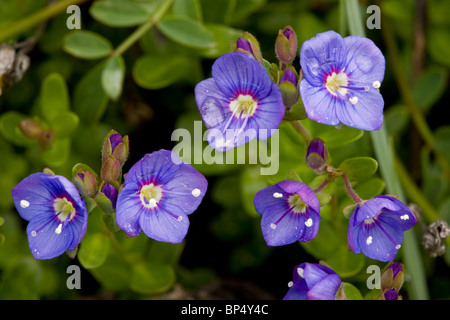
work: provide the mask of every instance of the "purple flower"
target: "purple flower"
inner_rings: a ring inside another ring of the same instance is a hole
[[[254,197],[255,210],[262,215],[261,224],[262,232],[268,246],[277,246],[289,244],[296,241],[307,242],[314,238],[317,234],[319,228],[320,210],[320,204],[314,192],[306,184],[296,181],[285,180],[261,190]]]
[[[34,173],[24,179],[16,186],[12,190],[12,195],[14,203],[21,217],[29,222],[26,231],[31,252],[36,259],[50,259],[62,254],[67,250],[73,250],[80,242],[86,231],[88,215],[86,209],[84,201],[80,196],[76,187],[68,180],[64,177],[57,175],[52,175],[45,173]]]
[[[387,289],[383,294],[384,300],[398,300],[399,297],[398,294],[397,290],[394,288],[390,288],[392,289]]]
[[[403,232],[411,228],[417,221],[413,213],[401,201],[389,196],[378,196],[365,202],[362,206],[357,206],[350,219],[348,233],[348,240],[350,248],[358,255],[362,250],[364,255],[372,259],[383,261],[392,261],[400,248],[403,240]]]
[[[320,174],[324,172],[328,159],[328,150],[323,140],[319,138],[314,138],[308,146],[306,154],[306,163],[309,167],[315,171]]]
[[[302,263],[294,268],[293,275],[293,280],[288,284],[290,288],[283,300],[334,300],[337,292],[342,282],[339,276],[331,269],[323,265],[310,263]]]
[[[255,138],[263,140],[269,138],[273,133],[271,129],[277,129],[284,115],[284,107],[281,93],[276,84],[271,81],[265,69],[253,56],[240,52],[232,52],[219,57],[212,66],[212,77],[198,83],[195,89],[195,99],[203,120],[208,130],[208,143],[216,150],[225,151],[245,143]]]
[[[304,77],[300,84],[300,91],[307,115],[311,119],[320,123],[331,125],[342,124],[364,130],[378,130],[382,127],[384,101],[378,90],[384,77],[385,65],[384,56],[374,43],[369,39],[357,36],[351,36],[344,38],[334,31],[329,31],[318,34],[313,38],[304,42],[300,52],[300,62]]]
[[[161,150],[146,155],[131,167],[125,178],[124,187],[119,194],[117,201],[116,221],[118,226],[131,236],[136,236],[142,231],[150,238],[160,241],[175,243],[180,243],[187,233],[189,225],[188,215],[195,211],[201,202],[207,188],[207,182],[204,176],[189,164],[182,162],[174,152],[166,150]]]

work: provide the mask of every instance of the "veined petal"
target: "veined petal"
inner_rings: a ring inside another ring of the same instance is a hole
[[[355,235],[363,253],[367,257],[381,261],[392,261],[397,253],[403,240],[403,231],[398,223],[389,217],[383,216],[378,219],[377,223],[373,223],[366,225],[363,224]]]
[[[309,81],[303,79],[300,83],[300,93],[303,100],[304,107],[309,119],[313,120],[319,123],[330,125],[336,125],[340,123],[340,120],[337,116],[336,109],[341,108],[342,104],[341,100],[333,96],[322,86],[312,86]]]
[[[382,82],[384,77],[385,67],[385,59],[379,48],[370,39],[358,36],[349,36],[344,39],[346,51],[347,49],[346,56],[347,58],[345,66],[345,70],[349,75],[351,79],[372,83],[375,81]]]
[[[178,169],[178,165],[174,164],[172,160],[172,151],[168,150],[159,150],[146,155],[140,160],[133,165],[128,172],[125,178],[125,184],[132,182],[136,183],[143,178],[147,177],[151,177],[156,180],[157,180],[158,184],[164,184],[170,181],[176,173]]]
[[[341,284],[341,278],[336,274],[329,274],[322,279],[313,286],[309,290],[307,294],[307,300],[335,300],[335,295]]]
[[[300,52],[300,63],[304,77],[312,86],[323,87],[323,75],[337,69],[338,71],[344,66],[345,60],[344,40],[339,34],[333,31],[328,31],[319,34],[303,43]]]
[[[212,75],[217,86],[224,95],[228,97],[232,97],[236,98],[238,94],[247,94],[252,93],[257,100],[259,100],[267,96],[271,90],[271,81],[264,67],[254,58],[246,53],[236,52],[230,52],[219,57],[214,63],[212,67]]]
[[[34,173],[25,178],[12,189],[12,195],[15,206],[21,217],[29,222],[34,216],[47,213],[49,206],[52,206],[54,197],[52,193],[47,186],[41,179],[42,176],[49,176],[49,174],[43,173]]]
[[[200,204],[207,190],[208,183],[204,176],[200,173],[191,165],[187,163],[181,163],[177,172],[173,178],[163,187],[163,195],[164,203],[170,203],[182,209],[185,214],[190,214],[196,210]]]
[[[139,223],[139,218],[144,209],[140,199],[139,192],[140,186],[136,183],[131,182],[126,185],[119,194],[116,205],[117,210],[116,213],[116,221],[117,225],[129,235],[132,236],[137,236],[142,230]]]
[[[230,98],[225,96],[218,88],[214,79],[210,78],[199,82],[195,88],[195,95],[196,103],[198,107],[203,121],[208,129],[227,121],[232,113],[229,108]]]
[[[75,236],[78,241],[79,236],[74,234],[72,228],[62,227],[60,233],[55,232],[58,228],[60,223],[58,219],[56,219],[54,215],[51,217],[44,215],[38,215],[33,217],[27,226],[26,230],[30,249],[34,258],[39,259],[50,259],[58,256],[62,254],[71,247]]]
[[[335,108],[336,115],[340,121],[347,126],[369,131],[378,130],[381,128],[383,121],[383,115],[384,101],[380,93],[375,90],[370,90],[368,91],[355,91],[353,96],[358,98],[357,103],[353,104],[348,99],[342,100],[339,107]]]
[[[172,243],[178,243],[182,242],[186,235],[189,227],[189,221],[188,216],[177,207],[173,205],[165,203],[164,205],[158,206],[153,210],[144,210],[143,214],[140,215],[139,220],[139,224],[146,235],[154,240]]]

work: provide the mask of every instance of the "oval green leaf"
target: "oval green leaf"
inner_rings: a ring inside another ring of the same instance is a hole
[[[95,268],[101,266],[105,261],[108,255],[110,247],[111,241],[109,237],[102,233],[94,233],[92,234],[86,234],[81,243],[79,251],[77,256],[82,266],[87,269]]]
[[[109,0],[105,1],[95,1],[89,10],[90,14],[98,21],[110,27],[129,27],[138,25],[144,23],[149,19],[149,15],[144,8],[135,2],[126,0]]]
[[[90,31],[81,30],[77,30],[69,33],[63,40],[63,49],[68,53],[78,58],[84,59],[93,60],[105,57],[110,54],[113,48],[109,40],[100,35]]]
[[[101,79],[102,86],[106,94],[113,100],[117,100],[120,96],[122,92],[123,83],[125,74],[125,64],[121,56],[113,56],[108,59],[104,68],[102,72]]]
[[[200,49],[212,48],[215,44],[211,33],[200,23],[194,19],[183,16],[164,17],[157,25],[158,29],[166,36],[170,39],[185,46]]]
[[[376,172],[378,167],[378,163],[375,159],[368,157],[355,157],[344,160],[339,166],[338,169],[345,173],[350,181],[363,181],[371,177]]]
[[[133,75],[134,79],[139,86],[148,89],[159,89],[170,85],[184,77],[188,74],[192,62],[185,56],[176,54],[164,55],[147,54],[139,58],[133,66]]]

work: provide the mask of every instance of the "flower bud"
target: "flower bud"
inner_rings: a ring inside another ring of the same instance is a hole
[[[326,145],[323,140],[319,138],[314,138],[310,143],[307,149],[306,158],[306,164],[317,173],[319,174],[323,173],[327,163],[328,159],[328,151]]]
[[[286,69],[281,78],[279,86],[282,95],[284,106],[288,112],[292,106],[298,102],[300,95],[299,90],[297,84],[297,74],[291,69]]]
[[[113,183],[117,181],[121,172],[121,164],[119,160],[112,156],[110,156],[102,163],[101,174],[102,180],[106,183]]]
[[[91,172],[82,168],[80,168],[77,172],[77,174],[73,177],[72,181],[77,188],[81,196],[85,198],[93,197],[97,192],[97,181],[95,175]]]
[[[122,136],[114,130],[111,130],[105,139],[102,150],[102,162],[105,162],[108,158],[108,157],[112,156],[119,161],[120,165],[123,166],[126,161],[128,157],[129,149],[129,143],[128,136],[124,136],[122,139]]]
[[[118,195],[118,191],[117,190],[113,185],[109,184],[105,184],[101,192],[111,201],[112,207],[113,208],[115,209],[116,207],[116,203]]]
[[[262,64],[264,64],[259,44],[255,37],[251,34],[247,32],[245,32],[243,36],[239,38],[238,39],[235,43],[232,43],[232,48],[234,51],[243,52],[249,54],[250,54],[256,58],[256,60]]]
[[[403,284],[405,275],[404,266],[403,264],[396,262],[392,264],[382,273],[381,278],[381,289],[384,290],[394,288],[398,291],[400,290]]]
[[[28,119],[20,122],[19,121],[19,126],[18,124],[20,130],[25,136],[26,137],[30,139],[35,139],[41,134],[43,130],[39,124],[38,125],[35,121]]]
[[[39,133],[37,137],[36,136],[38,146],[43,150],[47,150],[51,148],[53,146],[55,138],[55,135],[53,129],[48,129],[50,130],[43,130]]]
[[[279,31],[278,35],[275,42],[275,50],[277,57],[282,63],[286,65],[292,62],[295,58],[297,54],[297,38],[295,32],[291,26],[288,26],[283,29]]]

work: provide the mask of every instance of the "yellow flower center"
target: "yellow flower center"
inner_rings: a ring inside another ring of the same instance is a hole
[[[65,198],[56,198],[54,201],[53,206],[54,210],[58,216],[58,219],[62,222],[63,222],[68,218],[69,218],[69,222],[75,215],[76,211],[71,202],[67,200],[67,198],[63,197]]]

